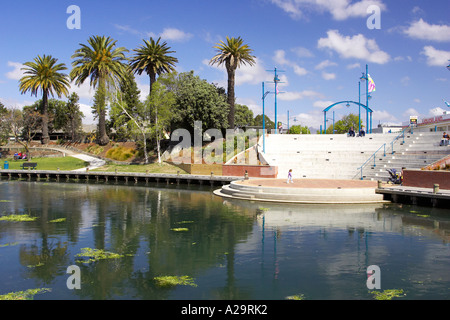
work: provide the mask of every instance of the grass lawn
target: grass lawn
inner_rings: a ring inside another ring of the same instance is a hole
[[[173,165],[166,163],[162,163],[160,166],[157,162],[145,165],[118,165],[114,164],[106,165],[100,168],[95,169],[92,171],[105,172],[115,172],[116,169],[118,173],[119,172],[127,172],[146,173],[148,169],[148,173],[160,173],[173,174],[177,174],[177,170],[181,174],[188,174],[185,171]]]
[[[65,157],[49,158],[32,158],[30,162],[38,163],[37,164],[36,170],[57,170],[58,168],[62,171],[68,171],[83,168],[89,165],[88,163],[82,160],[68,156]],[[9,170],[21,170],[21,165],[27,161],[21,160],[15,160],[10,158],[6,159],[9,163]],[[4,167],[4,159],[1,159],[0,164],[3,169]]]

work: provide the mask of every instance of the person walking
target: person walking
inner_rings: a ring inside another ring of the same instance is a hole
[[[288,173],[288,174],[287,182],[285,183],[293,183],[292,170],[291,168]]]

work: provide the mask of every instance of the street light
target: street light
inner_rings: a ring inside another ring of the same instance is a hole
[[[275,97],[275,134],[277,133],[277,124],[278,126],[277,119],[277,96],[279,92],[278,91],[278,83],[281,83],[279,78],[277,72],[285,72],[280,70],[278,70],[275,66],[274,70],[266,70],[269,71],[274,71],[274,77],[273,82],[275,85],[275,93],[274,91]]]
[[[371,130],[371,126],[369,132],[369,122],[368,124],[369,118],[368,114],[369,104],[369,91],[368,87],[369,87],[368,69],[368,65],[366,63],[366,72],[364,73],[362,73],[362,75],[360,78],[360,79],[363,83],[365,80],[366,84],[366,127],[367,133],[372,133]]]
[[[265,153],[265,102],[264,104],[266,96],[270,93],[269,91],[265,91],[264,86],[264,82],[262,82],[262,90],[263,94],[262,98],[263,114],[263,153]]]

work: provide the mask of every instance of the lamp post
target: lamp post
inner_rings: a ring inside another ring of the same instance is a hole
[[[368,66],[366,63],[366,72],[362,74],[361,78],[360,79],[361,81],[365,81],[366,83],[366,127],[367,133],[372,133],[371,126],[370,127],[370,132],[369,129],[369,117],[368,113],[369,105],[369,85],[368,70]]]
[[[263,95],[262,98],[263,116],[263,153],[265,153],[265,97],[270,93],[269,91],[265,92],[264,86],[264,82],[262,82],[262,91]]]
[[[279,78],[278,76],[278,72],[285,72],[283,71],[277,70],[276,66],[274,69],[275,70],[266,70],[269,71],[274,71],[274,77],[273,82],[275,85],[275,124],[275,134],[279,133],[278,132],[277,113],[277,96],[279,92],[278,91],[278,83],[281,83]]]
[[[361,97],[361,83],[359,80],[358,84],[359,90],[359,101],[358,99],[359,106],[358,104],[359,112],[358,121],[359,127],[358,134],[360,134],[361,130],[361,107],[360,105],[361,101],[360,103]]]

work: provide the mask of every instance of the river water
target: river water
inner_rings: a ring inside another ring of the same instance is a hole
[[[282,300],[294,295],[310,300],[365,300],[374,298],[367,286],[367,267],[378,265],[380,290],[402,289],[405,295],[400,299],[448,299],[450,295],[450,210],[394,204],[321,206],[317,205],[287,205],[225,200],[212,194],[212,189],[198,186],[118,185],[111,184],[2,181],[0,185],[0,216],[26,214],[38,219],[26,222],[0,221],[0,294],[38,288],[48,288],[52,291],[34,296],[36,300],[82,299],[219,300]],[[77,256],[84,248],[100,249],[123,255],[119,258],[88,262]],[[159,286],[154,277],[163,276],[189,276],[195,285]],[[67,268],[72,265],[79,266],[79,289],[69,288]]]

